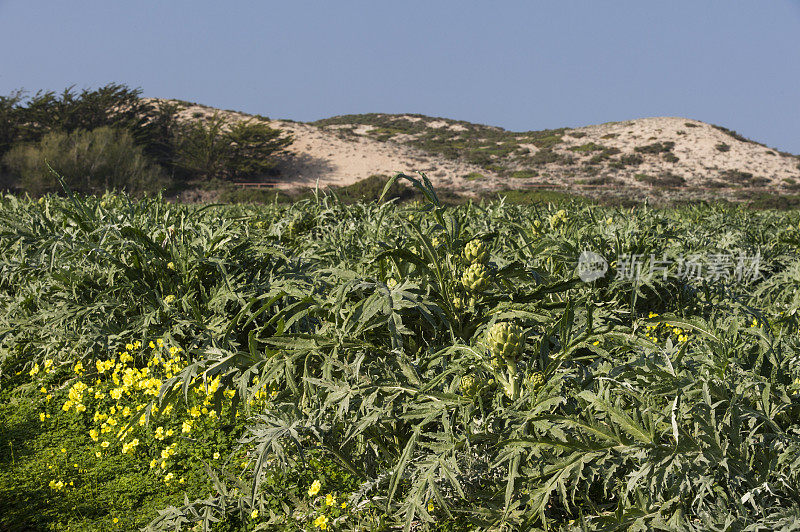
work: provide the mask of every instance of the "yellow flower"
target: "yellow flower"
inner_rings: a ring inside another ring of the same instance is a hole
[[[435,509],[435,507],[432,502],[428,504],[427,509],[429,513],[434,511]]]
[[[215,452],[213,455],[214,460],[215,459],[219,459],[220,455],[220,453],[219,452]]]
[[[39,373],[39,368],[38,364],[35,364],[29,373],[30,376],[32,377]]]
[[[167,267],[170,270],[175,270],[175,266],[173,262],[168,262]]]
[[[118,523],[119,519],[115,517],[114,519],[113,517],[113,523],[116,523],[114,524]]]
[[[259,514],[258,510],[253,510],[250,515],[251,519],[253,519],[257,518]]]
[[[323,530],[327,529],[328,518],[324,515],[320,515],[314,520],[313,525]]]
[[[170,294],[171,295],[167,295],[164,299],[164,303],[167,305],[171,304],[175,300],[175,296]]]
[[[187,433],[191,432],[192,427],[190,423],[186,421],[184,421],[182,425],[182,433]]]
[[[321,488],[321,484],[319,480],[315,480],[309,488],[308,490],[308,494],[309,496],[313,496],[317,494],[320,490]]]
[[[39,415],[40,421],[44,422],[46,417],[45,413],[40,413]]]
[[[340,509],[345,509],[347,508],[347,504],[346,502],[342,502],[340,507],[342,508]]]
[[[335,505],[336,501],[335,497],[331,494],[330,493],[326,495],[325,502],[327,506],[331,506]]]
[[[103,455],[102,454],[100,451],[96,451],[95,454],[96,457],[99,458]]]

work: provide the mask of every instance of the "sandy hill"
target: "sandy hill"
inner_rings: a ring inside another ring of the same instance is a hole
[[[309,123],[269,119],[182,102],[181,117],[187,120],[205,119],[218,111],[234,119],[266,120],[270,126],[290,133],[296,138],[280,166],[280,178],[272,179],[279,188],[306,186],[338,186],[350,184],[375,174],[424,171],[436,186],[468,194],[508,188],[550,187],[591,194],[608,192],[635,197],[685,196],[690,195],[736,197],[753,190],[790,194],[800,192],[800,157],[775,150],[721,127],[689,119],[673,117],[646,118],[584,127],[522,132],[511,132],[501,128],[420,115],[369,114],[340,116]]]

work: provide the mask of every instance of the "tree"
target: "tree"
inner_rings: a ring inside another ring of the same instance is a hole
[[[269,174],[274,173],[277,160],[277,155],[281,154],[292,143],[293,139],[290,135],[285,135],[279,130],[271,128],[265,124],[249,120],[233,124],[227,134],[227,139],[230,144],[230,151],[228,155],[228,168],[232,176],[236,178]]]
[[[272,173],[277,162],[277,157],[293,140],[291,136],[264,124],[250,120],[233,123],[218,113],[214,113],[210,118],[189,123],[178,129],[177,147],[178,165],[184,172],[205,178],[237,178],[257,176]]]

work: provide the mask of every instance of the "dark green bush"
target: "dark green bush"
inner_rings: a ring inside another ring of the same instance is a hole
[[[657,176],[652,176],[644,174],[637,174],[634,176],[636,180],[650,185],[654,187],[679,187],[685,185],[686,181],[683,177],[677,175],[670,172],[664,172]]]
[[[335,190],[335,194],[340,198],[346,201],[375,201],[379,199],[389,178],[388,176],[381,174],[375,174],[362,180],[347,186],[342,187]],[[415,196],[415,192],[398,180],[394,182],[387,193],[385,200],[398,199],[402,201],[410,199]]]
[[[741,185],[747,185],[751,184],[754,178],[753,174],[748,172],[741,171],[736,169],[729,169],[721,172],[720,177],[726,181]]]
[[[520,170],[511,172],[510,177],[517,179],[527,179],[539,176],[538,175],[538,172],[531,170]]]
[[[585,144],[577,146],[570,147],[569,150],[576,152],[588,152],[601,151],[605,149],[605,147],[601,145],[597,144],[593,142],[590,142]]]
[[[671,141],[667,141],[663,142],[658,142],[644,146],[639,146],[634,148],[635,152],[647,154],[656,154],[670,152],[674,147],[675,143]]]
[[[19,179],[23,189],[34,195],[62,191],[62,187],[47,165],[62,176],[67,186],[74,191],[85,193],[102,193],[111,189],[124,190],[134,194],[159,191],[167,182],[162,170],[147,159],[141,147],[136,145],[131,134],[127,131],[104,126],[90,131],[78,130],[70,133],[54,132],[46,134],[39,142],[14,146],[4,157],[4,163]]]

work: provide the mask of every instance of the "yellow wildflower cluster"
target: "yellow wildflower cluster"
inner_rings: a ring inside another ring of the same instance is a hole
[[[646,326],[645,337],[655,343],[666,340],[671,337],[678,343],[686,343],[689,339],[688,333],[681,328],[672,326],[668,323],[662,322]],[[653,318],[658,317],[658,313],[650,312],[647,318]]]
[[[348,507],[346,502],[338,503],[335,493],[327,493],[324,498],[320,497],[313,501],[312,505],[316,506],[319,513],[312,522],[313,527],[323,530],[327,530],[331,521],[337,522],[346,518],[345,514]],[[307,490],[308,496],[314,498],[319,494],[322,487],[320,480],[314,480]]]
[[[114,357],[94,362],[95,373],[88,375],[80,361],[72,368],[79,378],[71,385],[61,411],[87,415],[93,426],[88,432],[89,438],[98,444],[94,456],[99,457],[119,439],[121,445],[120,452],[124,455],[134,456],[144,441],[141,437],[149,435],[164,448],[147,450],[159,456],[150,462],[151,468],[160,465],[162,470],[169,467],[169,459],[179,452],[179,442],[176,438],[177,430],[168,425],[180,424],[180,420],[167,419],[156,427],[145,427],[146,421],[145,414],[167,416],[174,409],[170,404],[160,410],[153,400],[158,394],[164,382],[184,369],[187,362],[180,347],[167,347],[161,339],[149,344],[153,352],[140,354],[141,342],[130,343]],[[181,417],[216,419],[218,414],[215,410],[209,408],[214,394],[219,386],[219,379],[215,379],[205,390],[203,386],[193,386],[194,398]],[[148,360],[147,365],[140,368],[134,365],[136,358]],[[168,472],[163,479],[167,482],[174,477],[174,473]],[[39,420],[44,421],[49,415],[42,413]],[[33,377],[40,371],[36,368],[30,372]],[[197,423],[190,418],[182,423]],[[45,363],[47,370],[53,365]]]
[[[189,361],[180,346],[169,346],[162,338],[147,343],[149,350],[140,342],[129,343],[110,357],[98,359],[85,366],[80,361],[71,366],[71,379],[63,402],[56,408],[64,415],[80,416],[87,425],[87,433],[92,443],[89,449],[99,459],[112,450],[147,465],[167,484],[185,482],[179,473],[185,469],[185,458],[192,456],[192,441],[218,428],[221,416],[231,408],[231,402],[236,392],[232,389],[224,390],[220,412],[214,402],[221,385],[220,378],[208,379],[197,377],[190,385],[188,399],[179,407],[158,404],[157,398],[165,383],[185,369]],[[29,371],[31,377],[41,380],[40,390],[46,397],[45,405],[54,397],[47,391],[59,385],[46,375],[54,371],[54,361],[48,360]],[[250,407],[264,406],[279,393],[273,386],[259,386],[257,377],[252,382],[256,390],[249,401]],[[60,490],[69,485],[56,478],[48,484],[54,490]],[[46,422],[51,416],[47,409],[39,415],[40,422]],[[220,459],[220,452],[213,452],[214,460]],[[61,372],[53,378],[59,379],[64,376]],[[175,386],[183,386],[183,381],[177,381]],[[67,448],[60,450],[66,457]]]

